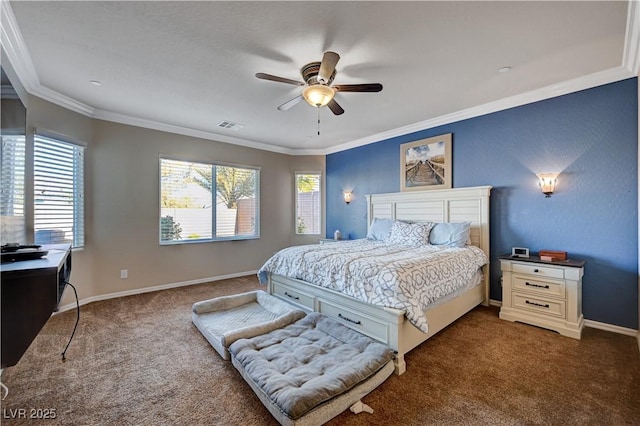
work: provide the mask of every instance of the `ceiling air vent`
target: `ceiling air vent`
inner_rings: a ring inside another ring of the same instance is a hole
[[[222,121],[216,126],[223,128],[231,130],[237,131],[243,128],[244,126],[243,124],[235,123],[230,121],[224,120],[226,121]]]

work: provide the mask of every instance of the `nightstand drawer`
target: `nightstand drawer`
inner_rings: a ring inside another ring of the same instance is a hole
[[[367,315],[356,312],[339,304],[335,304],[331,302],[318,298],[318,312],[322,313],[337,320],[343,324],[361,333],[369,336],[384,343],[388,343],[388,325]]]
[[[273,282],[273,294],[290,303],[304,309],[308,311],[313,311],[314,307],[314,297],[312,296],[306,295],[278,282]]]
[[[544,277],[564,279],[564,270],[561,268],[556,268],[552,267],[544,266],[537,264],[513,263],[512,266],[512,272],[515,273],[533,275]]]
[[[514,308],[523,309],[561,318],[566,318],[565,309],[565,302],[558,300],[551,300],[534,297],[518,293],[512,293],[512,304]]]
[[[537,277],[517,275],[513,275],[513,290],[520,290],[541,295],[563,298],[565,297],[565,286],[564,281],[547,279],[536,279]]]

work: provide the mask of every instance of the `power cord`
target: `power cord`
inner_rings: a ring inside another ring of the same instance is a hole
[[[62,353],[62,362],[66,361],[65,355],[70,344],[75,334],[80,318],[80,308],[78,294],[76,288],[71,283],[67,281],[66,284],[70,286],[73,290],[75,295],[77,308],[76,307],[77,315],[76,322],[69,340]]]

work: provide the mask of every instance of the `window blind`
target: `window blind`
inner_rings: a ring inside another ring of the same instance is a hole
[[[73,247],[84,247],[84,147],[42,136],[36,134],[34,142],[34,216],[35,244],[46,244],[71,243]]]
[[[3,136],[0,151],[0,162],[1,166],[0,177],[0,219],[2,223],[1,234],[1,244],[5,244],[11,242],[26,243],[24,208],[25,194],[25,136]]]

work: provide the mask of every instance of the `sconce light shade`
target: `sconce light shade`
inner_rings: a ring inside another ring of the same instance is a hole
[[[310,105],[318,108],[327,105],[333,98],[335,94],[335,90],[328,86],[321,84],[315,84],[307,87],[303,91],[303,97]]]
[[[539,185],[546,198],[550,197],[553,193],[555,189],[555,185],[557,184],[557,179],[558,173],[543,173],[537,175],[539,179]]]
[[[344,200],[346,204],[349,204],[351,201],[352,193],[348,191],[344,191],[343,194]]]

